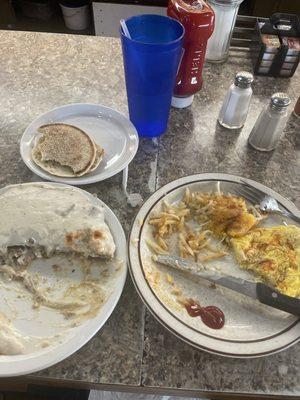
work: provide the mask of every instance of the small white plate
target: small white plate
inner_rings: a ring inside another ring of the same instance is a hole
[[[21,139],[20,146],[20,150],[21,156],[24,162],[30,170],[42,178],[51,181],[68,184],[77,185],[82,185],[94,183],[109,178],[123,170],[132,160],[137,152],[139,140],[137,132],[132,123],[122,114],[108,107],[96,104],[70,104],[52,110],[40,116],[31,123],[26,129]],[[97,169],[90,173],[84,176],[75,178],[60,178],[45,171],[35,164],[31,155],[32,149],[34,145],[38,127],[44,124],[55,123],[58,122],[74,125],[88,133],[94,140],[98,144],[104,149],[104,157]]]
[[[261,304],[257,301],[224,288],[219,287],[212,289],[207,281],[203,280],[199,281],[178,271],[171,270],[167,267],[153,263],[152,254],[146,243],[146,239],[152,239],[151,226],[147,223],[151,214],[161,211],[162,199],[171,204],[175,204],[182,199],[185,190],[207,192],[216,190],[216,183],[220,182],[221,191],[225,193],[234,193],[241,183],[241,178],[236,176],[223,174],[200,174],[180,178],[164,186],[154,193],[142,206],[133,223],[128,243],[129,253],[130,272],[135,285],[140,296],[154,316],[167,328],[181,339],[198,348],[221,356],[244,358],[260,357],[275,353],[286,348],[300,340],[300,319],[294,316]],[[180,306],[170,287],[165,275],[167,273],[173,276],[175,284],[179,286],[185,298],[193,298],[205,305],[214,305],[220,308],[225,313],[225,326],[219,330],[213,330],[204,325],[199,318],[190,318],[184,308]],[[240,269],[233,256],[229,255],[212,265],[217,265],[228,274],[253,281],[254,276],[245,270]],[[248,184],[253,185],[277,199],[282,207],[297,214],[299,212],[292,203],[272,190],[254,181],[244,179]],[[282,224],[282,216],[271,216],[260,226],[277,225]],[[151,283],[145,278],[148,273],[158,275],[158,282]],[[291,220],[284,218],[285,222],[296,224]]]
[[[123,261],[121,268],[112,278],[108,278],[104,287],[108,297],[106,301],[101,307],[95,317],[85,321],[79,326],[69,326],[65,328],[65,324],[71,324],[62,315],[55,311],[42,307],[38,310],[32,308],[32,299],[30,295],[28,299],[20,298],[18,288],[14,289],[14,282],[8,282],[0,285],[0,312],[11,318],[13,326],[23,335],[28,335],[42,339],[58,334],[62,336],[58,340],[54,340],[48,347],[23,355],[0,356],[0,377],[23,375],[46,368],[66,358],[82,347],[87,341],[91,339],[104,324],[113,311],[123,290],[127,274],[126,257],[126,238],[122,227],[116,216],[107,205],[93,195],[78,188],[72,189],[79,190],[87,196],[93,204],[97,205],[101,204],[104,208],[105,220],[112,233],[116,246],[115,262]],[[50,259],[36,259],[30,267],[32,272],[38,272],[42,278],[41,282],[45,281],[45,285],[57,285],[57,282],[62,285],[61,290],[73,283],[77,283],[80,278],[80,270],[76,260],[70,262],[65,258],[54,257]],[[53,261],[57,262],[64,268],[60,273],[52,270]],[[59,287],[54,295],[61,296]],[[62,185],[57,183],[48,183],[54,186]],[[7,187],[0,190],[0,197],[2,191],[6,190]],[[33,185],[29,183],[23,185]]]

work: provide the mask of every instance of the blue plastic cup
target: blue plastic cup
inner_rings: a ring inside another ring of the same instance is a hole
[[[126,85],[130,119],[135,126],[140,136],[151,137],[159,136],[166,131],[175,81],[178,68],[181,57],[184,32],[184,27],[177,21],[171,18],[163,16],[147,14],[135,16],[126,20],[126,24],[131,38],[126,37],[122,29],[120,31],[122,44]]]

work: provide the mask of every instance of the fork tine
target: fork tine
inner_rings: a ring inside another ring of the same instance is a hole
[[[252,189],[251,187],[247,186],[241,186],[240,188],[243,193],[244,193],[250,197],[255,201],[259,203],[261,200],[263,196],[262,196],[258,193],[253,190]]]
[[[240,188],[233,188],[235,189],[231,189],[229,194],[231,194],[235,195],[239,197],[243,197],[245,196],[244,191],[242,194],[242,190],[241,192]]]
[[[233,191],[237,194],[237,195],[245,198],[251,202],[255,204],[258,204],[259,202],[258,198],[252,193],[246,190],[245,191],[245,187],[239,186],[238,188]]]
[[[247,190],[248,190],[249,194],[251,192],[252,194],[256,196],[257,200],[260,201],[265,197],[267,196],[267,194],[259,189],[253,186],[247,185],[249,184],[245,182],[243,185],[243,188]]]
[[[257,193],[257,195],[259,195],[261,199],[266,196],[266,193],[257,188],[258,187],[252,186],[246,182],[246,181],[242,179],[241,181],[243,184],[243,186],[248,188],[253,192]]]

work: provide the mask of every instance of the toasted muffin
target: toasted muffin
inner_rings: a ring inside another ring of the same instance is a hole
[[[96,145],[89,135],[80,129],[74,126],[61,123],[42,125],[37,131],[43,135],[38,140],[32,152],[33,159],[40,167],[54,175],[67,177],[76,176],[80,176],[86,173],[91,169],[95,162],[96,156]]]
[[[97,144],[95,144],[96,148],[96,155],[95,160],[93,164],[89,170],[88,172],[91,172],[95,170],[99,165],[102,160],[104,155],[104,151],[102,147]]]

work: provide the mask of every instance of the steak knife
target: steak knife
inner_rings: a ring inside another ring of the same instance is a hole
[[[162,255],[155,255],[151,258],[156,262],[170,267],[179,270],[195,275],[216,284],[227,288],[257,300],[261,303],[286,312],[300,317],[300,299],[284,295],[265,284],[260,282],[252,282],[244,279],[238,278],[228,275],[222,274],[217,270],[208,268],[202,264],[197,263],[189,260],[174,256]]]

